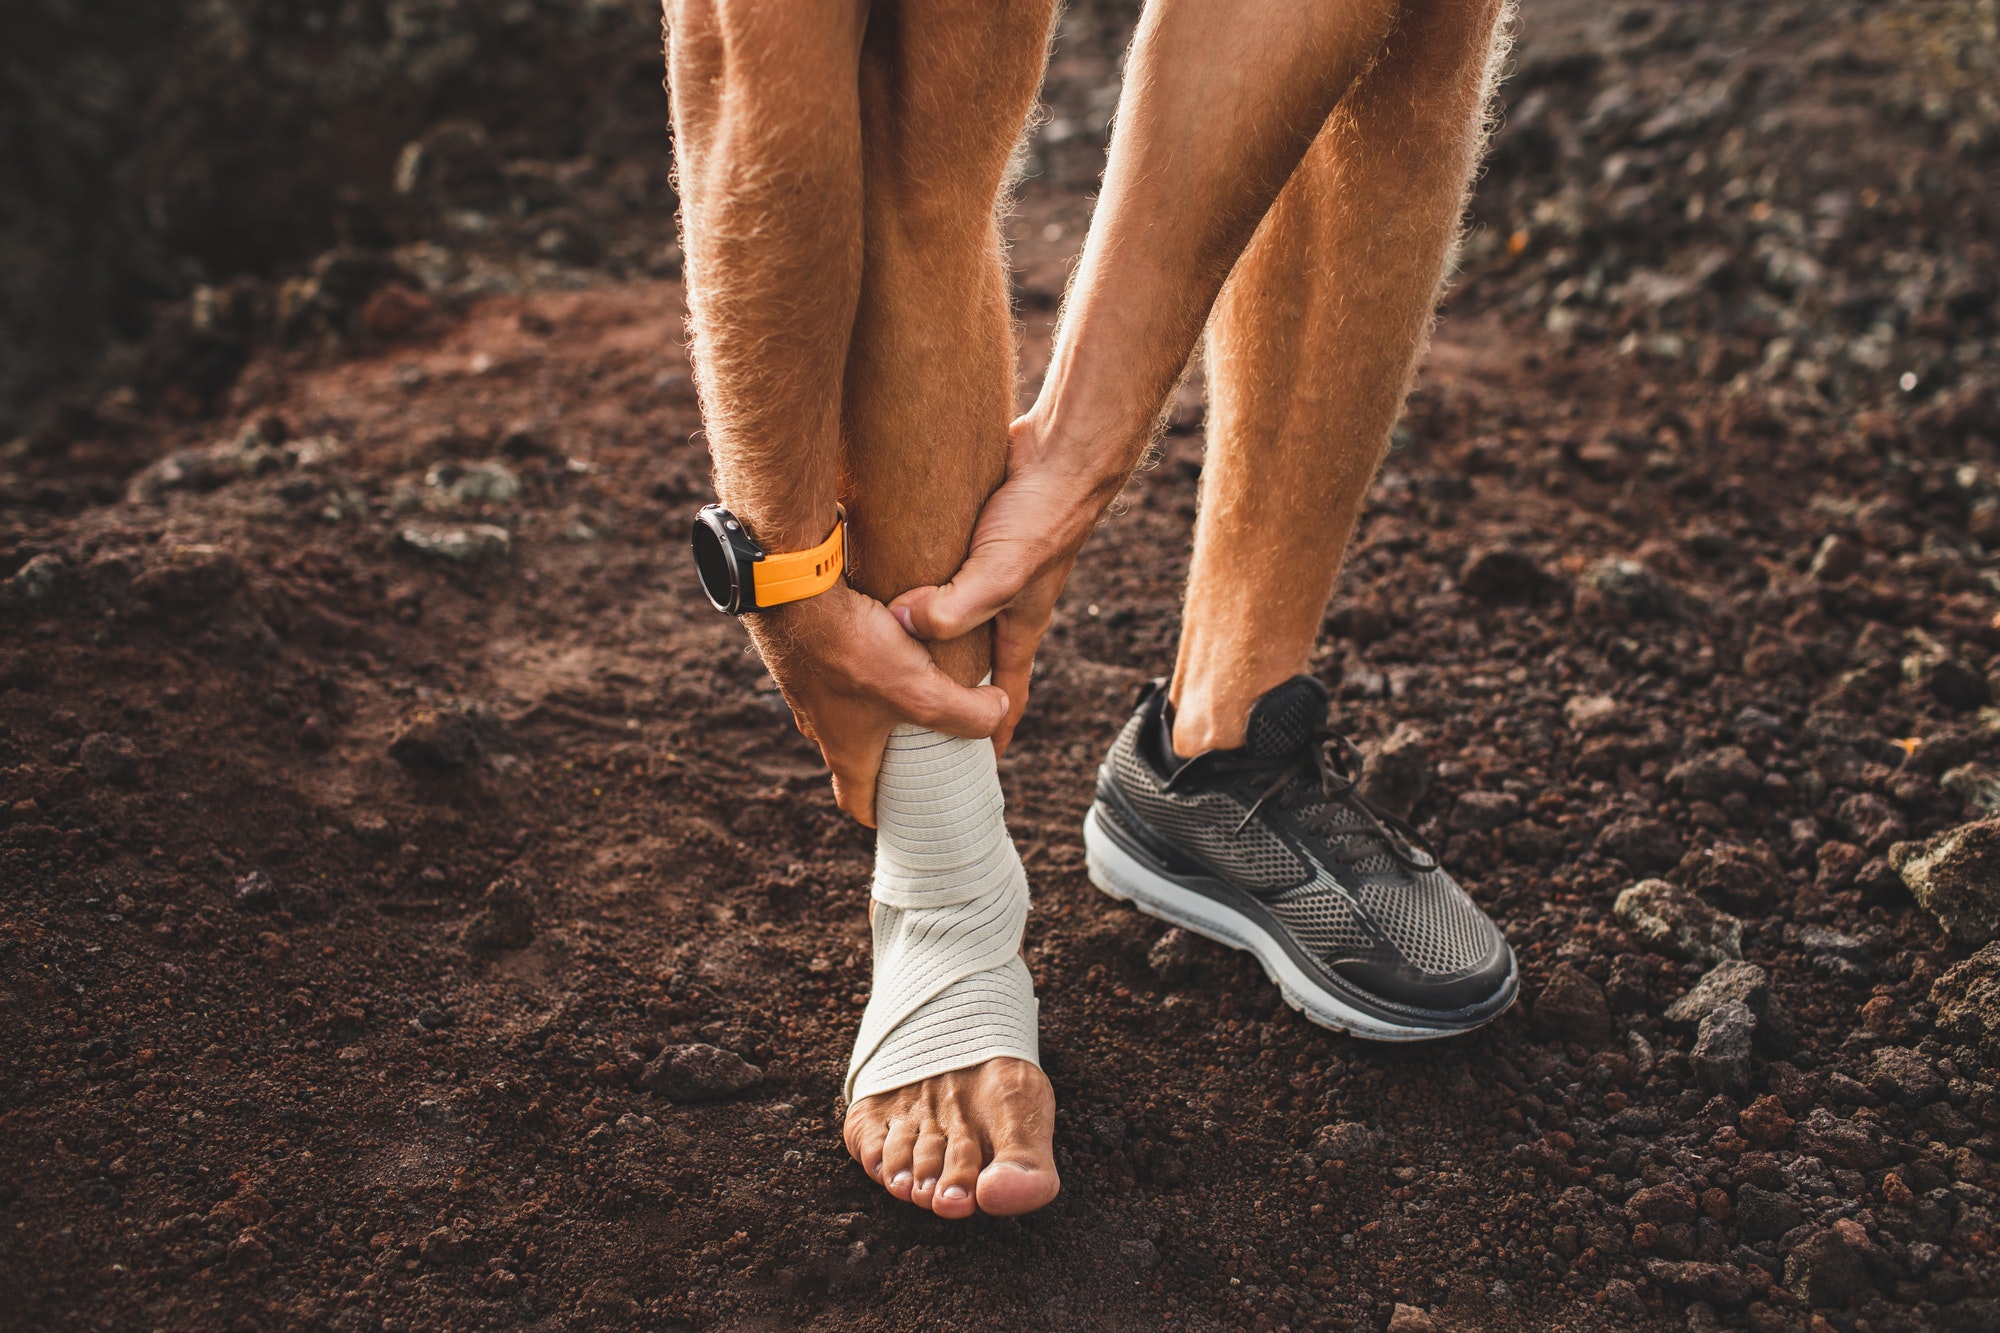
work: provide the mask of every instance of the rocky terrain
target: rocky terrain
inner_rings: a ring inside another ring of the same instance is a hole
[[[330,6],[288,46],[277,6],[211,5],[237,29],[186,28],[147,71],[101,33],[36,28],[53,52],[195,116],[218,51],[283,107],[380,102],[380,129],[323,158],[212,119],[211,178],[291,180],[262,216],[303,215],[264,251],[161,234],[141,329],[21,408],[0,465],[0,1291],[20,1328],[1369,1329],[1967,1330],[2000,1324],[2000,271],[1995,11],[1989,0],[1825,6],[1527,2],[1502,119],[1435,348],[1379,483],[1316,663],[1385,803],[1411,810],[1520,952],[1524,1003],[1479,1035],[1413,1050],[1364,1045],[1303,1024],[1246,959],[1123,910],[1087,884],[1078,830],[1094,767],[1142,680],[1168,669],[1202,442],[1199,376],[1074,578],[1004,781],[1036,897],[1026,947],[1040,990],[1064,1194],[1037,1217],[948,1225],[888,1200],[844,1155],[836,1095],[867,982],[867,835],[844,821],[762,665],[694,587],[683,534],[708,480],[684,353],[662,104],[640,101],[658,41],[639,7],[504,4],[478,23],[439,3]],[[1064,16],[1011,234],[1030,386],[1088,215],[1131,10],[1085,4]],[[550,32],[545,112],[509,98]],[[95,101],[130,137],[140,101]],[[379,226],[337,222],[375,190]],[[621,79],[583,77],[608,42]]]

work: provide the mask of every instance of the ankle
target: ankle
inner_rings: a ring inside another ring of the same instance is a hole
[[[1172,747],[1177,757],[1186,761],[1211,750],[1239,749],[1245,742],[1248,717],[1253,700],[1239,702],[1221,699],[1212,694],[1188,689],[1175,701],[1171,732]]]

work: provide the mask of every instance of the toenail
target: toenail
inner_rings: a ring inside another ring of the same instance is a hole
[[[935,1178],[926,1178],[917,1187],[918,1190],[927,1192],[933,1189],[936,1184]]]
[[[944,1189],[942,1197],[951,1200],[961,1200],[967,1197],[967,1191],[963,1186],[954,1185]]]
[[[911,1180],[911,1173],[906,1170],[897,1173],[889,1182],[891,1186],[898,1186],[906,1184]]]

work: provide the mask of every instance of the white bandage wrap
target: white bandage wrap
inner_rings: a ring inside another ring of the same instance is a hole
[[[991,741],[953,738],[914,725],[897,726],[888,742],[876,792],[877,858],[873,889],[874,984],[852,1055],[846,1089],[849,1102],[1006,1055],[1038,1064],[1037,1005],[1029,973],[1019,953],[1030,898],[1024,868],[1006,829],[995,754]]]

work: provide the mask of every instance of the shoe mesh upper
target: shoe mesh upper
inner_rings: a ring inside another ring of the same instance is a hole
[[[1244,824],[1256,792],[1225,781],[1198,781],[1174,792],[1140,749],[1147,714],[1143,709],[1122,730],[1106,762],[1111,779],[1130,806],[1154,830],[1219,875],[1256,894],[1314,955],[1327,962],[1387,956],[1383,940],[1410,966],[1427,975],[1447,975],[1479,966],[1500,946],[1494,924],[1442,868],[1419,872],[1409,869],[1384,849],[1380,832],[1347,801],[1324,797],[1317,788],[1293,789],[1291,805],[1276,796]],[[1313,742],[1313,729],[1324,716],[1324,694],[1309,725],[1294,720],[1304,709],[1289,708],[1246,748],[1257,755],[1280,755]],[[1279,829],[1310,851],[1312,860],[1300,855]]]

